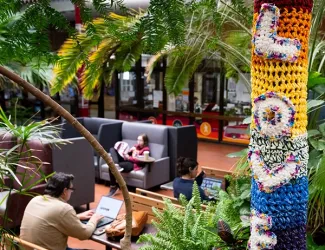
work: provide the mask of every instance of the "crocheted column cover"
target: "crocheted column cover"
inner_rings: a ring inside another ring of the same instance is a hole
[[[306,249],[306,225],[308,194],[307,164],[308,160],[307,123],[307,90],[308,42],[313,0],[276,0],[270,1],[254,0],[254,23],[253,30],[251,75],[252,85],[252,110],[251,139],[249,149],[249,160],[252,171],[251,212],[251,234],[249,242],[250,249],[269,249],[298,250]]]

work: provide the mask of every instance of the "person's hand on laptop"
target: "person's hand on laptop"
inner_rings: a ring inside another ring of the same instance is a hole
[[[104,216],[99,214],[94,213],[91,217],[89,221],[91,221],[95,223],[97,225],[99,221],[103,218],[104,218]]]
[[[93,210],[90,210],[86,211],[82,213],[80,213],[77,215],[80,220],[88,220],[93,216],[94,212]]]

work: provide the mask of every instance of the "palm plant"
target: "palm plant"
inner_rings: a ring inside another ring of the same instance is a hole
[[[67,40],[60,49],[58,53],[60,57],[54,69],[55,77],[52,83],[51,90],[53,94],[63,90],[71,81],[80,67],[85,63],[86,67],[81,79],[81,84],[85,96],[91,98],[94,93],[94,89],[98,88],[103,79],[108,80],[112,77],[112,73],[116,70],[126,71],[130,69],[135,61],[140,57],[142,50],[142,40],[140,19],[143,14],[140,12],[134,16],[126,17],[114,14],[110,14],[106,19],[102,18],[96,19],[92,24],[93,31],[90,35],[85,33],[78,34],[77,39],[72,38]]]
[[[238,52],[235,46],[239,47],[243,44],[228,45],[232,38],[227,33],[229,29],[233,29],[238,25],[243,26],[244,15],[239,15],[242,9],[248,10],[239,0],[230,9],[227,4],[210,0],[187,2],[183,0],[164,1],[156,0],[151,2],[147,12],[140,12],[129,11],[128,16],[119,16],[115,14],[111,14],[104,18],[97,19],[86,26],[86,30],[91,29],[91,32],[81,34],[66,41],[59,52],[59,59],[54,70],[56,77],[52,84],[52,94],[63,90],[69,83],[79,68],[84,64],[86,69],[82,76],[82,85],[85,96],[91,98],[94,93],[94,89],[99,87],[102,82],[110,83],[113,70],[122,71],[128,71],[142,53],[155,53],[146,70],[150,73],[158,61],[163,57],[167,57],[168,63],[165,82],[168,92],[177,94],[191,77],[203,60],[207,59],[227,61],[232,67],[244,69],[248,67],[249,63],[248,56]],[[245,21],[249,27],[249,18],[245,18]],[[238,59],[241,65],[237,65]],[[222,41],[227,38],[228,42]],[[250,30],[246,29],[249,35]]]
[[[243,3],[243,1],[234,1],[230,4],[220,1],[213,1],[207,0],[198,2],[191,2],[183,12],[186,22],[184,29],[184,36],[181,43],[167,43],[165,47],[156,54],[147,66],[147,73],[151,72],[156,63],[162,56],[166,57],[168,62],[165,81],[167,91],[174,94],[178,94],[204,60],[208,60],[223,61],[226,65],[228,77],[233,76],[235,71],[239,73],[246,72],[250,64],[250,52],[245,49],[249,44],[251,34],[248,28],[250,26],[251,20],[241,13],[246,13],[249,9]],[[152,1],[150,5],[158,5],[160,1]],[[242,36],[238,36],[238,26],[243,34]],[[250,84],[247,80],[246,87],[250,90]],[[234,37],[241,37],[241,41]]]

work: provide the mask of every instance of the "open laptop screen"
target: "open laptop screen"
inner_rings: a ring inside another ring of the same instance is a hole
[[[102,215],[106,217],[115,219],[116,218],[123,203],[123,201],[108,197],[104,196],[103,196],[100,201],[96,209],[96,213]]]

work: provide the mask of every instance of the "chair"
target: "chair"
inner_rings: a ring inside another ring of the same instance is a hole
[[[174,180],[177,175],[176,162],[179,157],[187,157],[192,159],[197,160],[197,155],[198,143],[196,129],[195,125],[188,125],[190,126],[176,127],[168,126],[168,143],[169,141],[168,149],[168,154],[170,158],[170,180]]]
[[[91,117],[84,117],[82,118],[77,118],[78,121],[94,136],[107,152],[108,152],[110,148],[115,145],[110,143],[115,140],[116,141],[121,137],[120,132],[121,134],[121,126],[123,122],[118,120],[102,118]],[[62,124],[62,130],[61,137],[65,139],[73,138],[82,136],[72,125],[64,121]],[[99,172],[99,156],[95,150],[93,150],[93,157],[95,172],[95,177],[98,181],[100,177]],[[112,138],[108,141],[107,138]]]
[[[8,234],[3,234],[6,247],[5,248],[6,250],[13,249],[18,249],[16,248],[12,248],[12,246],[13,244],[21,249],[25,249],[25,250],[29,249],[36,250],[47,250],[47,249],[27,241],[21,239],[12,235]]]
[[[121,137],[116,141],[114,143],[118,141],[125,141],[131,146],[136,145],[138,135],[145,133],[148,135],[149,140],[150,156],[155,157],[155,162],[146,165],[142,170],[134,171],[134,170],[129,173],[122,173],[122,175],[128,185],[131,186],[146,189],[168,182],[170,178],[170,159],[168,156],[168,128],[164,126],[141,123],[123,122],[121,129]],[[101,158],[100,160],[100,178],[108,181],[110,180],[108,166]]]

